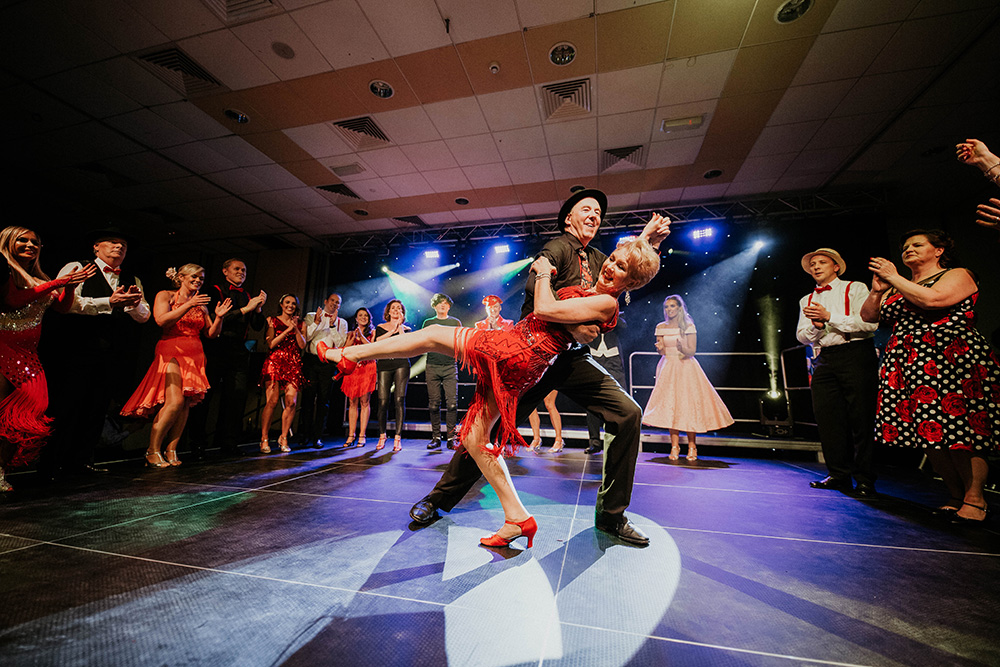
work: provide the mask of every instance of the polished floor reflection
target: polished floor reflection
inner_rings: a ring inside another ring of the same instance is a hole
[[[806,456],[775,458],[701,447],[701,460],[670,462],[664,454],[641,453],[630,516],[652,539],[646,550],[627,546],[593,529],[593,507],[602,461],[576,450],[511,459],[510,467],[523,500],[540,525],[534,548],[484,549],[476,542],[503,522],[498,502],[489,487],[475,489],[455,510],[425,528],[411,523],[406,512],[436,481],[451,452],[428,452],[423,440],[406,440],[400,453],[338,447],[193,463],[166,470],[143,470],[138,462],[117,463],[104,475],[41,485],[29,474],[11,476],[18,490],[0,501],[0,665],[462,665],[492,667],[512,665],[1000,665],[996,610],[1000,603],[1000,536],[993,524],[980,528],[953,527],[926,510],[939,500],[936,487],[917,471],[888,470],[879,483],[880,498],[862,501],[838,492],[809,489],[825,471]]]

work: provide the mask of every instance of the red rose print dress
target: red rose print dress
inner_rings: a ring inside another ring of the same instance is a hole
[[[938,310],[921,310],[897,294],[890,296],[881,307],[881,321],[893,323],[892,334],[885,348],[881,365],[875,437],[892,446],[928,449],[962,449],[981,452],[997,448],[1000,390],[1000,365],[986,340],[975,328],[977,292],[954,306]],[[943,271],[920,284],[929,287],[938,281],[947,271]]]

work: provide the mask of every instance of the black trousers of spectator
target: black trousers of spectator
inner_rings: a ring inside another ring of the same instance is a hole
[[[334,365],[322,363],[316,355],[308,354],[303,357],[303,372],[306,382],[301,392],[300,399],[301,411],[299,417],[299,430],[305,443],[314,443],[321,439],[326,431],[328,415],[333,407],[332,402],[334,387],[333,376],[336,370]],[[339,420],[343,411],[342,401],[339,412],[333,411],[333,417]],[[341,429],[329,429],[338,433]]]
[[[516,419],[521,424],[549,392],[555,389],[589,411],[593,412],[602,420],[611,439],[605,451],[602,483],[597,495],[596,514],[605,521],[619,521],[630,503],[639,448],[642,409],[638,405],[607,372],[595,362],[587,347],[576,347],[560,355],[535,386],[528,390],[519,400]],[[427,498],[436,507],[450,512],[482,476],[476,462],[460,447],[455,453],[441,478]]]
[[[437,441],[441,439],[440,428],[440,417],[441,397],[442,389],[445,397],[447,440],[451,441],[454,439],[458,412],[457,399],[457,366],[453,363],[447,366],[428,365],[425,372],[428,395],[432,439]]]
[[[206,373],[211,387],[204,401],[190,409],[187,427],[192,451],[200,451],[207,442],[206,428],[210,403],[217,400],[219,408],[213,444],[224,452],[232,453],[237,450],[243,435],[243,418],[245,413],[249,383],[249,354],[245,351],[234,351],[224,349],[213,354],[206,354]]]
[[[603,357],[593,356],[594,361],[603,367],[618,383],[626,394],[628,393],[627,384],[620,355],[613,356]],[[587,423],[589,438],[589,444],[592,446],[602,446],[601,429],[604,424],[603,420],[593,412],[587,411]]]
[[[379,401],[378,412],[379,435],[387,434],[387,420],[390,401],[395,404],[395,435],[400,435],[403,431],[405,412],[405,395],[409,378],[410,368],[406,365],[394,369],[378,371],[378,381],[377,388]],[[395,392],[392,390],[394,384]]]
[[[108,358],[83,354],[73,360],[71,365],[49,372],[50,402],[48,412],[54,419],[52,437],[41,453],[40,468],[53,473],[61,467],[78,468],[93,464],[97,445],[100,441],[111,402],[120,384],[120,374],[108,370]],[[86,389],[80,391],[79,378],[86,378]]]
[[[852,477],[860,484],[875,484],[876,468],[874,450],[874,432],[878,376],[878,363],[872,339],[859,341],[823,348],[815,361],[811,384],[812,400],[824,457],[830,476],[837,479],[848,480]]]

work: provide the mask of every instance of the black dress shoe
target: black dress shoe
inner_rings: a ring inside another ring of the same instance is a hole
[[[854,490],[854,494],[859,497],[866,498],[873,498],[879,496],[873,484],[859,483]]]
[[[452,438],[447,441],[447,448],[450,450],[455,450],[456,448],[455,442]]]
[[[441,445],[441,439],[434,439],[428,443],[427,448],[429,450],[435,450],[440,449]]]
[[[851,491],[853,488],[853,483],[848,479],[836,478],[829,476],[820,481],[810,482],[810,487],[820,489],[844,491]]]
[[[605,517],[595,520],[595,528],[611,535],[623,541],[633,545],[645,547],[649,544],[649,538],[638,528],[632,524],[625,516],[612,518]]]
[[[411,507],[409,514],[412,520],[420,524],[427,524],[438,518],[437,509],[429,499],[429,496],[426,496]]]
[[[591,443],[584,451],[585,454],[592,455],[603,451],[603,447],[602,443]]]
[[[321,449],[324,447],[324,443],[320,440],[316,440],[311,443],[311,447],[314,449]]]

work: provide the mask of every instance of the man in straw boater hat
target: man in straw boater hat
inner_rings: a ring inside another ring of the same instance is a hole
[[[610,437],[604,460],[602,483],[597,496],[594,527],[630,544],[643,547],[648,544],[648,537],[624,516],[631,498],[635,468],[639,449],[641,409],[611,376],[592,359],[586,343],[594,339],[599,331],[595,325],[580,325],[571,328],[578,343],[557,358],[535,386],[528,390],[519,400],[516,419],[520,423],[550,391],[556,389],[587,410],[595,413],[603,419]],[[550,286],[554,291],[570,286],[592,287],[607,256],[589,244],[597,234],[607,207],[607,196],[599,190],[585,189],[573,194],[561,207],[559,215],[563,233],[546,244],[538,255],[547,257],[556,270]],[[415,522],[425,524],[434,520],[438,509],[450,512],[478,480],[481,474],[474,460],[459,448],[435,488],[411,508],[410,515]],[[640,234],[655,247],[669,234],[670,220],[655,213]],[[521,314],[522,318],[533,311],[535,275],[529,272]]]
[[[815,289],[800,300],[800,312],[796,333],[799,342],[811,346],[813,354],[812,400],[822,448],[829,475],[823,480],[809,483],[814,488],[854,492],[861,497],[875,497],[874,427],[876,404],[878,364],[872,337],[878,324],[863,321],[859,312],[870,292],[862,282],[845,282],[840,277],[846,270],[846,264],[838,252],[829,248],[821,248],[802,257],[801,266],[815,281]],[[855,490],[852,478],[858,482]]]

